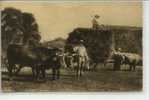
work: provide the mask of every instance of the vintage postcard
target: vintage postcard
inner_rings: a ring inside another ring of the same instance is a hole
[[[143,31],[142,12],[143,7],[142,2],[120,2],[116,1],[104,2],[58,2],[35,2],[31,1],[17,2],[10,2],[0,1],[1,17],[1,91],[4,92],[104,92],[109,91],[113,92],[134,91],[142,91],[143,87],[143,66],[142,41]]]

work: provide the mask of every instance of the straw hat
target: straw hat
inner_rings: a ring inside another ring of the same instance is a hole
[[[100,16],[96,14],[95,17],[96,18],[100,18]]]

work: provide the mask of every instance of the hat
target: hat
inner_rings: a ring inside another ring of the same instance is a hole
[[[99,18],[100,16],[96,14],[95,17],[95,18]]]
[[[119,48],[118,47],[118,51],[121,51],[123,49]]]
[[[84,41],[85,40],[80,40],[80,43],[83,43]]]

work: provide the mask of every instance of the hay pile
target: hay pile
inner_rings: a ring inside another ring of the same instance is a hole
[[[70,50],[72,45],[77,43],[78,41],[83,40],[84,40],[84,45],[87,49],[87,51],[89,55],[89,56],[93,62],[97,63],[99,62],[103,62],[109,55],[111,49],[112,41],[112,36],[111,32],[107,29],[100,30],[96,30],[89,28],[78,28],[76,29],[70,33],[69,32],[69,36],[66,42],[66,46],[65,48],[67,51]]]

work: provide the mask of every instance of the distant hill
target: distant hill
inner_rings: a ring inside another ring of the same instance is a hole
[[[47,41],[43,43],[43,46],[47,47],[56,48],[64,48],[66,41],[65,39],[61,38],[57,38],[51,41]]]

